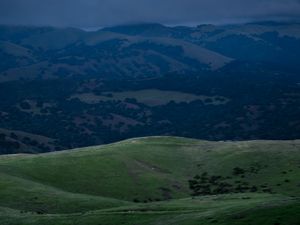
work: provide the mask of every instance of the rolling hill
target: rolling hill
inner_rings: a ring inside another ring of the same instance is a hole
[[[41,78],[43,79],[80,76],[85,75],[106,78],[129,78],[154,77],[161,76],[167,73],[187,73],[203,71],[215,71],[221,69],[227,65],[237,61],[260,62],[279,65],[299,71],[298,62],[300,46],[299,37],[299,23],[289,23],[257,23],[221,26],[207,25],[200,25],[196,27],[170,27],[159,24],[141,24],[110,27],[92,32],[88,32],[73,28],[67,28],[0,26],[0,55],[5,61],[0,63],[0,82],[12,81],[22,79],[28,80]]]
[[[149,137],[132,139],[112,144],[58,152],[32,155],[33,154],[4,155],[0,156],[0,223],[4,225],[73,224],[107,225],[124,224],[187,224],[257,224],[272,225],[277,224],[294,225],[299,223],[300,201],[299,183],[300,169],[300,141],[255,141],[233,142],[213,142],[171,137]]]
[[[0,53],[5,61],[0,64],[0,82],[5,82],[23,79],[27,80],[69,77],[87,75],[95,75],[106,78],[125,77],[147,77],[160,76],[166,73],[173,72],[208,70],[217,70],[234,60],[230,58],[191,42],[170,37],[155,37],[133,36],[101,30],[94,32],[87,32],[77,29],[71,28],[59,29],[55,28],[51,29],[32,28],[20,27],[10,27],[2,26],[0,29]],[[16,36],[11,36],[11,31]]]

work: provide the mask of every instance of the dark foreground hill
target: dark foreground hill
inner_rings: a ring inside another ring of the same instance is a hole
[[[294,225],[299,223],[300,201],[299,183],[300,169],[300,141],[260,141],[238,142],[212,142],[189,139],[165,137],[152,137],[148,138],[132,139],[114,144],[60,152],[35,155],[26,154],[20,155],[5,155],[0,157],[0,225],[7,225],[81,225],[152,224],[177,225],[222,224],[273,225],[277,224]]]

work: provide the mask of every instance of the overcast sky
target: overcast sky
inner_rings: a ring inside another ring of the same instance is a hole
[[[61,26],[86,27],[99,27],[131,23],[154,22],[172,25],[181,24],[223,23],[246,22],[256,20],[290,19],[299,20],[300,16],[300,0],[0,0],[0,24],[44,25]]]

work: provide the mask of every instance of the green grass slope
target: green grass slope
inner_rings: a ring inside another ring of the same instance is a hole
[[[170,137],[149,137],[129,140],[109,145],[59,152],[35,155],[26,154],[20,155],[0,156],[0,224],[37,224],[89,224],[93,225],[128,224],[239,224],[299,224],[300,206],[300,141],[260,141],[238,142],[212,142]],[[191,197],[192,193],[198,196]]]
[[[206,197],[191,199],[173,200],[168,202],[158,203],[139,204],[134,207],[125,207],[108,210],[92,211],[88,213],[64,214],[53,214],[41,215],[30,213],[21,213],[18,211],[6,208],[0,208],[0,220],[2,225],[61,225],[116,225],[120,224],[129,225],[136,224],[151,225],[155,224],[160,225],[172,225],[176,224],[181,225],[195,225],[218,224],[226,225],[231,224],[247,225],[268,224],[273,225],[277,224],[298,225],[300,217],[299,214],[300,206],[299,201],[287,198],[262,194],[258,195],[249,194],[247,195],[242,195],[215,197]]]

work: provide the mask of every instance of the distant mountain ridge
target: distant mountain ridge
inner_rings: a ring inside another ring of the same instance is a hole
[[[25,27],[1,26],[0,31],[0,56],[3,60],[0,66],[0,82],[19,79],[45,78],[95,74],[99,77],[147,77],[160,76],[167,73],[185,73],[219,69],[233,61],[241,61],[260,62],[278,64],[299,70],[299,66],[297,62],[300,57],[300,24],[281,24],[271,25],[267,23],[250,23],[252,24],[225,26],[203,25],[196,27],[169,27],[158,24],[148,24],[128,25],[105,28],[95,32],[86,32],[75,28]],[[26,51],[25,55],[18,55],[14,54],[16,48]],[[30,71],[22,75],[24,70]]]

